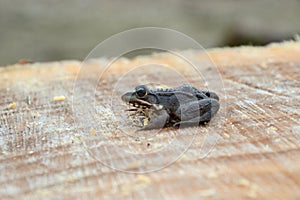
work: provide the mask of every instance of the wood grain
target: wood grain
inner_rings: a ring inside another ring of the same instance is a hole
[[[263,47],[249,47],[214,49],[209,50],[207,54],[190,51],[181,53],[189,56],[197,63],[203,63],[203,59],[213,61],[209,64],[199,65],[211,88],[220,94],[221,109],[215,118],[206,126],[177,129],[167,128],[156,133],[150,132],[134,132],[135,128],[129,126],[120,131],[120,125],[126,121],[119,95],[135,84],[145,81],[167,82],[172,87],[182,82],[176,78],[176,73],[166,73],[158,67],[132,68],[153,62],[169,66],[168,70],[173,69],[185,75],[190,83],[205,87],[205,82],[189,70],[187,64],[166,53],[140,57],[130,60],[123,58],[116,61],[99,79],[99,72],[103,72],[108,59],[90,60],[84,63],[86,71],[81,68],[81,62],[71,61],[17,65],[0,68],[0,166],[1,170],[0,183],[0,199],[75,199],[114,198],[153,199],[157,198],[178,199],[300,199],[300,193],[300,54],[300,42],[288,42]]]

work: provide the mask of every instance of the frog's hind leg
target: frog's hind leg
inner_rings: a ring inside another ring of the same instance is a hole
[[[197,125],[200,123],[202,123],[210,121],[212,117],[216,114],[219,109],[219,103],[216,99],[208,98],[209,99],[204,99],[197,101],[187,103],[182,105],[178,108],[176,112],[177,116],[180,116],[181,120],[181,121],[174,124],[174,126],[185,124],[186,125]]]

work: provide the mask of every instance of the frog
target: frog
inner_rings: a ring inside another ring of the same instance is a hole
[[[219,96],[214,92],[207,90],[198,89],[189,84],[184,84],[178,87],[172,88],[150,88],[145,84],[136,86],[134,90],[124,93],[121,97],[122,101],[133,106],[125,111],[135,111],[136,115],[138,113],[143,115],[147,119],[148,123],[139,130],[161,129],[162,128],[171,126],[176,127],[181,127],[181,125],[194,126],[194,125],[207,124],[218,111],[220,107]]]

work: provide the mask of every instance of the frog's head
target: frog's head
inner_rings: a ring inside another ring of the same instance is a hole
[[[122,100],[128,104],[133,106],[137,108],[149,108],[156,104],[158,104],[158,100],[156,95],[149,90],[145,85],[140,85],[135,88],[135,91],[129,92],[126,93],[121,96]]]

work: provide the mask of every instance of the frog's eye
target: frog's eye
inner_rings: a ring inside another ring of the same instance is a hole
[[[143,98],[147,96],[148,95],[148,91],[146,87],[147,86],[141,85],[139,86],[137,86],[135,90],[136,90],[136,96],[139,98]]]

